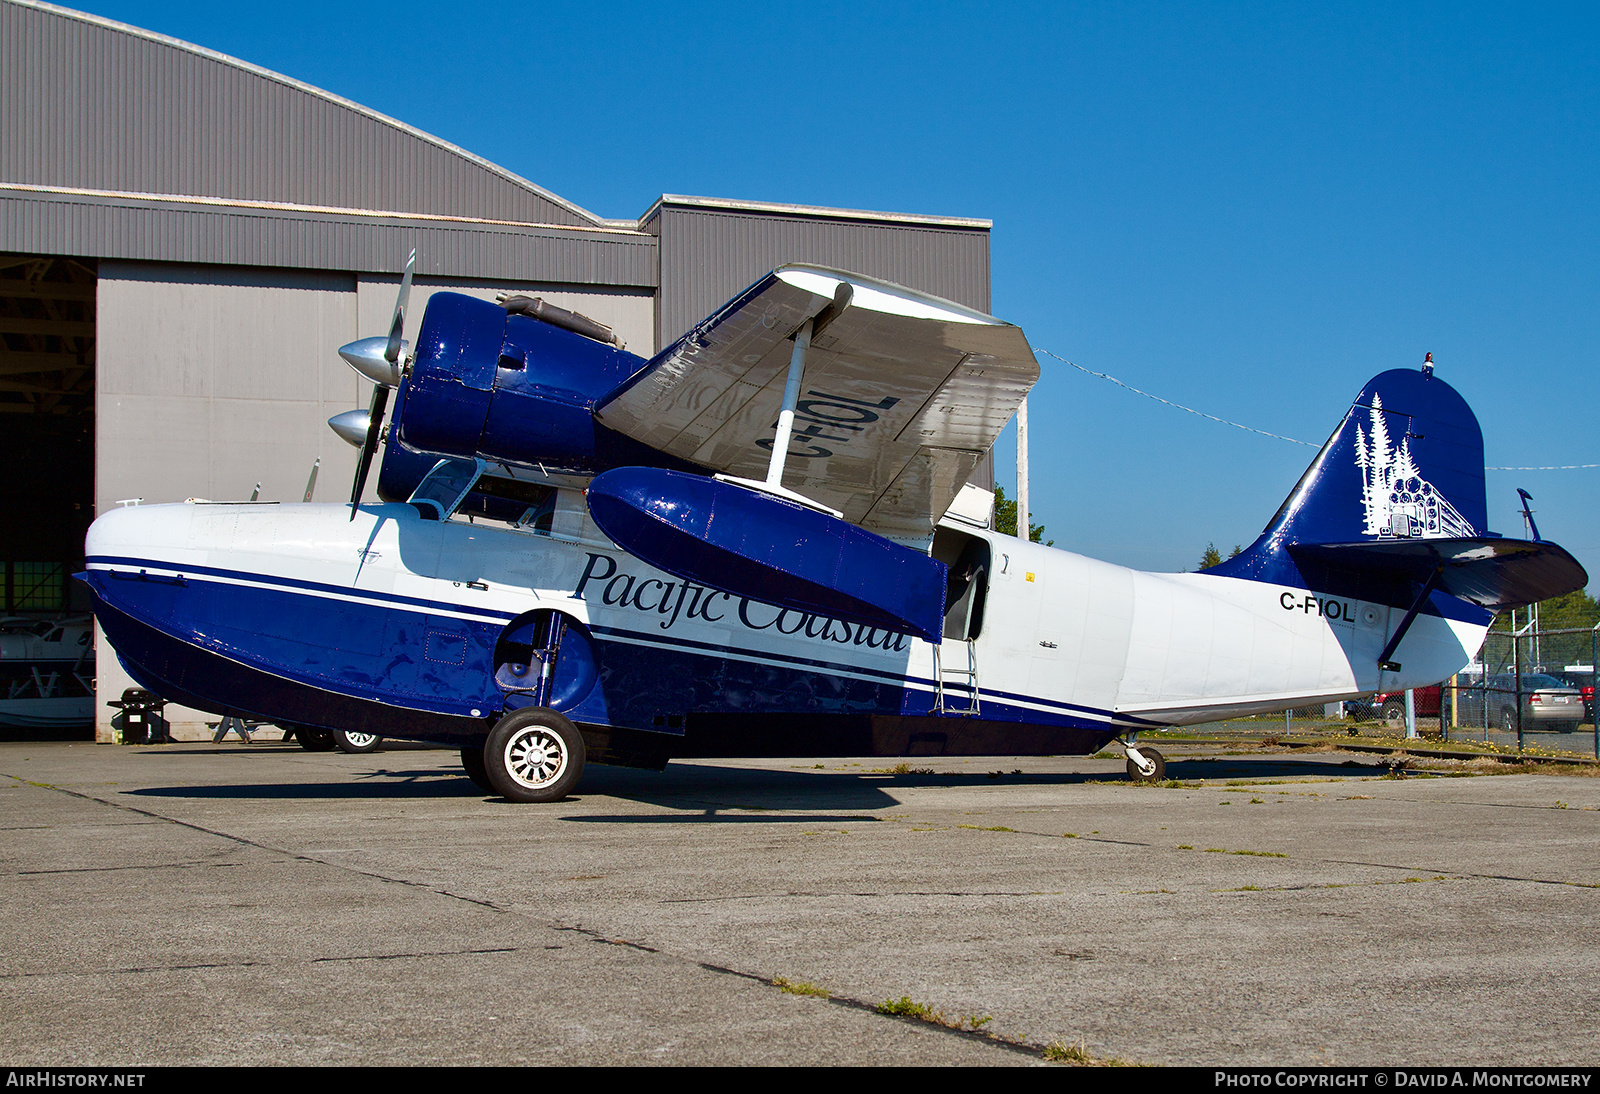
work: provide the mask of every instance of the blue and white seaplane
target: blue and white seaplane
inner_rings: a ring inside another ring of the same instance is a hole
[[[605,326],[532,298],[432,297],[413,349],[400,337],[412,268],[408,265],[390,333],[340,350],[376,386],[372,406],[329,423],[361,448],[351,504],[189,503],[122,508],[99,517],[88,534],[86,575],[104,632],[135,681],[170,700],[224,716],[451,744],[478,785],[516,801],[556,801],[574,788],[587,761],[659,768],[671,757],[1087,754],[1119,741],[1132,779],[1161,779],[1165,764],[1139,732],[1434,683],[1468,664],[1496,610],[1583,587],[1587,574],[1560,546],[1487,532],[1481,429],[1464,400],[1429,368],[1386,372],[1369,382],[1288,499],[1248,551],[1204,573],[1143,573],[1023,541],[993,529],[991,496],[966,481],[1040,374],[1022,330],[985,314],[870,277],[801,264],[774,269],[649,361],[625,352]],[[357,504],[380,444],[379,505]]]

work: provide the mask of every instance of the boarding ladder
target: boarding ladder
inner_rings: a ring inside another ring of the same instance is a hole
[[[970,638],[961,643],[965,650],[965,666],[960,663],[945,665],[944,646],[957,644],[942,642],[933,645],[936,693],[936,713],[943,715],[977,715],[981,712],[975,640]]]

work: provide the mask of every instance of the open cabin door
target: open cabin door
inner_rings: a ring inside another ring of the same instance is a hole
[[[948,567],[942,642],[933,647],[936,690],[936,714],[978,715],[981,707],[975,642],[981,633],[991,565],[991,549],[987,539],[947,527],[939,527],[935,533],[932,555]]]

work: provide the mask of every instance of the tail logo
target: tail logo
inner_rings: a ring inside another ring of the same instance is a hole
[[[1357,424],[1356,464],[1362,475],[1365,534],[1381,539],[1471,537],[1478,534],[1469,521],[1419,471],[1409,445],[1409,437],[1403,437],[1397,446],[1391,442],[1383,414],[1381,397],[1373,395],[1370,435]]]

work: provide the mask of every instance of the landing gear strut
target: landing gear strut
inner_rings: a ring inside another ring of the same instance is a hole
[[[1125,750],[1127,758],[1127,777],[1130,782],[1146,784],[1158,783],[1165,779],[1165,765],[1164,758],[1160,752],[1150,747],[1138,748],[1131,739],[1118,741]]]

